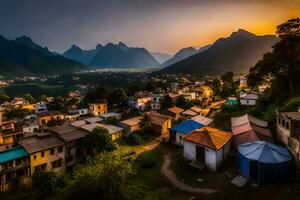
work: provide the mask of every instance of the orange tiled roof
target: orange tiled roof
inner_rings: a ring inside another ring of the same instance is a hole
[[[174,107],[168,109],[168,111],[172,112],[173,113],[179,114],[183,112],[185,110],[175,106]]]
[[[204,146],[215,150],[219,150],[231,139],[232,135],[230,132],[223,131],[215,128],[209,127],[203,127],[203,128],[196,130],[184,137],[185,140]]]

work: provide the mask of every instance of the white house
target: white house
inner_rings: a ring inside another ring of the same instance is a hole
[[[134,96],[129,97],[128,102],[129,106],[130,106],[136,109],[143,110],[150,104],[151,100],[152,93],[145,91],[139,91],[141,92],[137,92]]]
[[[151,98],[151,104],[150,102],[151,110],[160,110],[161,108],[161,103],[164,97],[164,95],[162,94],[153,94]]]
[[[240,101],[241,105],[252,105],[250,106],[256,105],[257,99],[258,99],[258,95],[250,93],[245,93],[247,94],[241,94],[240,97]]]
[[[200,163],[205,164],[207,168],[215,172],[217,169],[226,158],[229,152],[230,148],[230,141],[233,135],[229,132],[222,131],[218,129],[210,127],[204,127],[194,131],[183,138],[184,157],[187,159],[196,163]]]

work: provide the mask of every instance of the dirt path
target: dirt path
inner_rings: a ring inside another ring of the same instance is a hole
[[[166,154],[165,156],[164,154],[164,162],[161,169],[161,173],[165,175],[173,184],[175,187],[181,190],[183,190],[187,192],[196,193],[200,193],[209,194],[217,192],[217,191],[218,190],[212,189],[193,187],[181,182],[177,179],[176,174],[169,168],[170,166],[171,161],[170,154]]]

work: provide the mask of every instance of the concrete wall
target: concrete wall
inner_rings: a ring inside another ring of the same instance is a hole
[[[242,105],[255,105],[256,104],[256,100],[252,100],[240,99],[241,106]]]
[[[188,141],[184,140],[183,145],[184,148],[183,151],[184,149],[183,153],[185,158],[192,161],[196,159],[196,145]]]

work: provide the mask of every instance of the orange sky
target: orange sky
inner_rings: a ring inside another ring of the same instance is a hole
[[[132,47],[144,47],[150,51],[169,53],[173,54],[182,48],[190,46],[199,47],[213,42],[218,38],[227,36],[241,28],[257,34],[275,34],[276,26],[293,17],[300,17],[300,0],[88,0],[68,0],[63,1],[59,0],[44,1],[28,0],[24,1],[14,0],[1,0],[0,13],[0,34],[8,38],[13,38],[26,34],[38,43],[51,49],[62,53],[74,43],[84,49],[93,49],[98,43],[105,45],[109,42],[117,43],[121,41]]]

